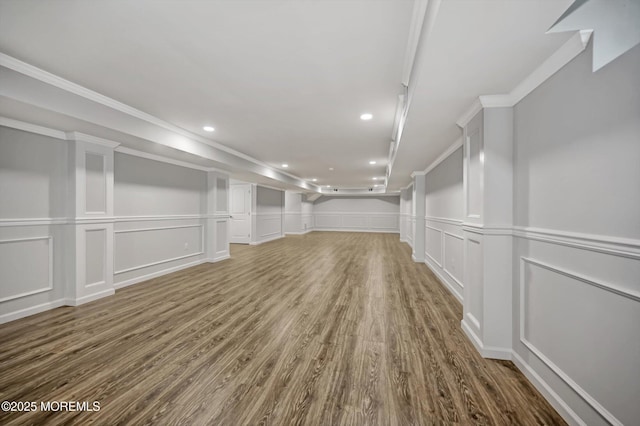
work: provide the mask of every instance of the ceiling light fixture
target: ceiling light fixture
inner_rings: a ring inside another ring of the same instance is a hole
[[[205,126],[204,125],[203,130],[209,132],[213,132],[215,130],[214,127],[210,126]]]
[[[372,180],[378,180],[378,178],[377,177],[373,177]]]
[[[284,168],[288,168],[289,166],[289,165],[285,163],[286,164],[282,164],[283,169]]]
[[[369,161],[370,166],[371,165],[375,165],[376,163],[376,161],[372,160],[373,161]]]
[[[330,167],[329,170],[332,171],[335,169],[332,167]]]
[[[373,117],[374,116],[370,113],[364,113],[360,115],[361,120],[367,121],[372,119]]]
[[[312,181],[315,182],[317,181],[317,178],[313,178]]]

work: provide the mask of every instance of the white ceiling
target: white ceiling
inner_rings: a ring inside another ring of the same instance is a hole
[[[0,0],[0,51],[35,66],[165,120],[191,132],[213,140],[278,168],[286,161],[290,166],[287,172],[302,178],[318,178],[318,184],[350,188],[371,186],[373,176],[384,176],[397,98],[400,91],[414,2],[410,0],[386,0],[154,1],[150,0],[87,2],[62,0],[42,2]],[[390,183],[391,190],[408,184],[411,171],[424,169],[459,136],[455,121],[478,95],[508,92],[567,39],[567,34],[543,34],[570,4],[571,0],[443,0],[427,42],[421,47],[423,56],[403,136]],[[74,126],[72,119],[41,113],[47,125]],[[30,109],[4,100],[0,113],[28,114]],[[367,123],[358,119],[362,112],[371,112],[375,118]],[[132,139],[126,143],[144,150],[144,141]],[[217,129],[212,135],[201,130],[205,123]],[[186,160],[190,157],[168,151],[162,153]],[[82,123],[88,133],[92,123]],[[378,162],[374,167],[367,163],[372,159]]]

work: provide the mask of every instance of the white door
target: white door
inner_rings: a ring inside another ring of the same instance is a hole
[[[231,233],[230,242],[235,243],[248,244],[251,239],[251,184],[232,184],[230,187],[230,202],[231,206],[230,211]]]

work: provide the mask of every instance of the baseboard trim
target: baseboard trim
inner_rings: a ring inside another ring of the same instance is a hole
[[[314,231],[313,229],[307,229],[306,231],[298,232],[285,232],[285,235],[304,235]]]
[[[165,269],[151,273],[136,277],[123,281],[114,284],[114,287],[116,290],[151,279],[174,272],[201,264],[206,262],[206,259],[201,259],[196,261],[181,265]]]
[[[65,304],[68,306],[77,306],[97,300],[115,294],[115,288],[109,288],[111,289],[104,290],[100,292],[85,296],[75,299],[65,299]]]
[[[207,263],[214,263],[231,258],[230,254],[226,254],[226,255],[214,258],[211,258],[205,259],[206,264]]]
[[[384,233],[399,234],[399,230],[382,230],[350,228],[317,228],[313,231],[330,232],[350,232],[373,233]]]
[[[447,279],[436,269],[432,266],[426,258],[424,264],[433,272],[444,287],[448,289],[450,293],[452,293],[461,304],[463,303],[463,297],[451,283],[449,283]]]
[[[266,239],[266,240],[251,242],[248,244],[254,246],[269,242],[277,240],[285,237],[284,233],[283,235],[279,235]]]
[[[65,299],[59,299],[54,301],[41,304],[5,314],[0,315],[0,324],[3,324],[33,315],[50,310],[63,306],[65,306]]]
[[[512,360],[516,366],[532,384],[569,424],[583,426],[587,425],[551,387],[547,382],[543,380],[541,376],[528,364],[524,360],[519,354],[512,350]]]
[[[512,360],[512,350],[509,348],[503,348],[497,347],[485,346],[479,338],[466,323],[463,318],[461,322],[461,327],[464,332],[477,350],[483,358],[487,358],[503,360]]]

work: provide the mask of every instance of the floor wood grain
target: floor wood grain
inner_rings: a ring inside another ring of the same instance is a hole
[[[424,265],[411,262],[409,247],[392,234],[314,232],[303,236],[293,236],[258,246],[232,246],[232,259],[214,264],[204,264],[119,290],[115,295],[77,308],[64,307],[0,326],[0,399],[18,401],[100,401],[99,412],[54,412],[0,413],[0,424],[191,424],[240,425],[248,424],[307,425],[529,424],[564,424],[563,420],[511,363],[481,358],[459,328],[463,309]]]

